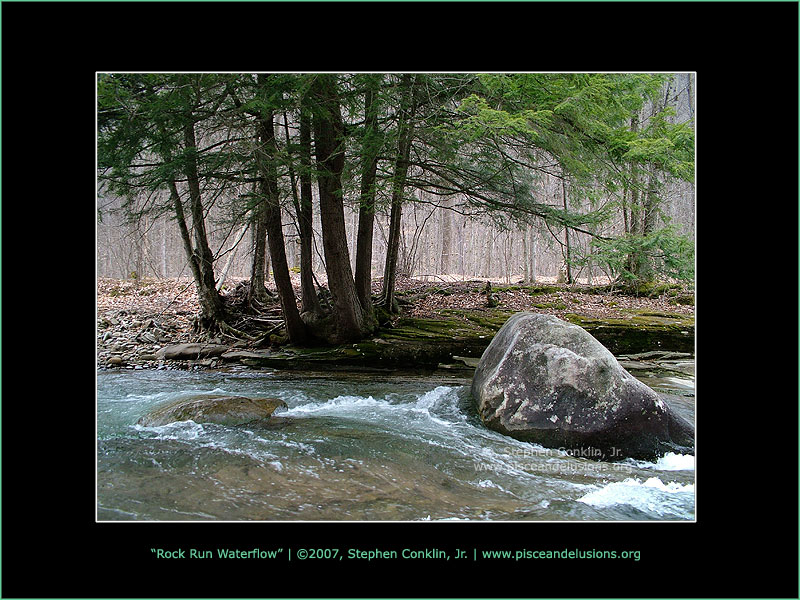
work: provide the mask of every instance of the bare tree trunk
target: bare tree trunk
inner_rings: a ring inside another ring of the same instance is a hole
[[[451,268],[452,227],[452,212],[448,209],[452,202],[451,198],[447,198],[443,203],[441,209],[441,243],[442,243],[439,272],[443,274],[449,273]]]
[[[187,152],[185,171],[190,199],[190,205],[194,235],[194,249],[193,253],[199,273],[199,279],[196,279],[201,308],[201,312],[199,324],[202,330],[211,331],[217,330],[224,321],[225,317],[224,305],[216,287],[213,266],[214,258],[208,243],[204,219],[204,210],[202,202],[196,159],[196,142],[194,128],[194,123],[189,123],[184,129],[184,139]]]
[[[313,207],[311,169],[311,129],[310,118],[307,107],[301,105],[300,120],[300,210],[298,216],[298,222],[300,237],[300,247],[301,259],[300,264],[302,311],[317,314],[323,314],[314,284],[313,259]]]
[[[336,343],[360,339],[373,331],[376,323],[363,308],[359,300],[350,263],[346,234],[342,193],[341,175],[344,165],[344,126],[342,122],[335,75],[316,75],[311,89],[319,106],[313,120],[317,162],[320,205],[320,215],[327,276],[333,303],[332,321],[330,330],[322,332],[328,340]]]
[[[140,280],[146,276],[147,271],[150,260],[148,233],[149,228],[147,215],[143,215],[140,226],[142,231],[140,241],[141,255],[140,257],[141,263],[137,270],[138,270]]]
[[[491,226],[487,231],[487,240],[485,245],[484,254],[485,260],[482,273],[485,278],[491,279],[491,271],[494,240],[493,229]]]
[[[387,253],[384,271],[382,297],[381,301],[390,312],[396,312],[396,307],[394,307],[394,290],[396,282],[398,258],[400,239],[400,229],[402,214],[402,201],[394,198],[394,193],[391,206],[389,229],[389,234],[387,246]]]
[[[384,272],[382,303],[389,312],[397,312],[397,308],[394,298],[394,290],[396,281],[398,253],[401,234],[402,202],[408,170],[411,142],[413,131],[413,116],[416,106],[416,91],[415,86],[418,76],[411,82],[411,75],[404,74],[401,79],[403,90],[400,112],[400,121],[398,125],[398,144],[393,176],[391,207],[390,223],[387,256]]]
[[[256,122],[257,133],[259,141],[259,148],[256,154],[258,167],[261,177],[260,184],[265,214],[265,224],[273,270],[273,275],[280,300],[288,337],[291,343],[304,343],[308,337],[306,327],[300,316],[289,272],[286,256],[278,194],[276,159],[277,153],[274,126],[274,112],[269,109],[262,109],[261,114]],[[267,84],[268,75],[258,74],[259,88],[263,90]]]
[[[568,285],[574,283],[572,272],[571,259],[571,252],[569,232],[569,227],[565,226],[565,235],[566,263],[566,276]],[[562,197],[564,210],[566,214],[568,208],[567,203],[567,197],[565,179],[562,178],[561,182],[562,186]]]
[[[253,214],[253,247],[250,282],[248,290],[248,303],[250,307],[256,310],[268,302],[269,296],[266,286],[267,274],[267,242],[266,238],[267,232],[268,207],[266,198],[262,197]]]
[[[641,210],[639,196],[639,184],[638,169],[633,163],[630,167],[630,214],[629,233],[635,236],[641,235]],[[637,265],[639,260],[638,253],[633,252],[627,259],[627,270],[635,274],[637,269]],[[639,118],[638,114],[632,117],[631,122],[631,132],[638,132]]]
[[[628,196],[629,188],[627,182],[623,188],[622,206],[622,210],[624,233],[626,234],[630,233],[630,228],[628,214]]]
[[[643,198],[643,210],[641,228],[642,235],[645,236],[653,232],[655,228],[657,217],[657,208],[658,202],[656,177],[652,172],[649,176],[646,194]],[[636,263],[636,269],[635,273],[639,281],[645,282],[652,281],[655,275],[654,266],[651,257],[644,254],[640,254]]]
[[[459,236],[460,240],[459,257],[459,264],[462,277],[462,281],[466,281],[469,268],[468,260],[471,256],[470,251],[471,249],[472,235],[469,236],[469,242],[465,241],[466,230],[468,225],[470,226],[470,234],[472,233],[471,226],[471,222],[465,215],[462,219],[462,223]]]
[[[238,250],[238,247],[246,232],[250,225],[246,223],[245,225],[241,227],[232,246],[229,250],[229,254],[226,263],[221,272],[217,284],[217,290],[220,291],[227,277],[229,270]]]
[[[170,180],[169,184],[173,206],[186,258],[198,289],[198,297],[201,298],[199,290],[202,277],[197,259],[192,244],[191,237],[186,222],[184,210],[174,178]]]
[[[522,234],[521,238],[523,249],[523,279],[524,283],[528,283],[531,281],[530,272],[529,255],[529,251],[527,235],[527,225],[526,228],[522,230]]]
[[[364,95],[365,107],[365,130],[362,155],[362,166],[358,221],[358,231],[356,243],[355,282],[358,297],[363,308],[372,311],[371,283],[372,279],[372,251],[375,215],[375,181],[381,142],[378,124],[376,94],[380,76],[373,76],[369,81]]]
[[[162,238],[161,241],[161,265],[162,277],[165,278],[168,276],[167,263],[167,248],[166,223],[162,222],[161,227]]]
[[[476,235],[476,224],[474,219],[471,219],[469,225],[470,231],[468,249],[470,259],[469,262],[469,270],[471,279],[479,274],[479,267],[480,263],[478,254],[475,250],[475,246],[478,242]]]

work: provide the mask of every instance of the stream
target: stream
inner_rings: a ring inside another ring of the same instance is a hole
[[[620,463],[597,462],[510,438],[485,428],[476,415],[469,392],[470,379],[449,373],[424,376],[398,373],[295,373],[239,367],[220,371],[143,370],[103,370],[97,374],[97,517],[98,521],[243,521],[247,520],[296,521],[541,520],[545,521],[694,520],[694,456],[668,454],[653,463],[628,459]],[[200,394],[225,394],[282,398],[288,405],[271,424],[231,427],[187,421],[156,427],[141,427],[135,422],[149,410],[181,398]],[[620,361],[634,376],[666,395],[670,406],[692,422],[694,418],[694,360]]]

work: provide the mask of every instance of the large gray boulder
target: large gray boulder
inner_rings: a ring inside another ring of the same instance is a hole
[[[584,329],[551,316],[524,312],[513,315],[499,331],[483,354],[473,378],[472,391],[481,419],[487,427],[520,440],[537,443],[545,447],[562,449],[573,455],[600,460],[620,460],[625,458],[652,459],[669,451],[686,453],[693,452],[694,426],[674,413],[656,392],[636,379],[621,366],[612,354]]]
[[[213,423],[232,426],[255,422],[268,420],[276,409],[280,407],[287,407],[286,403],[280,399],[268,398],[250,398],[239,396],[234,396],[212,395],[214,396],[197,396],[179,400],[161,407],[142,417],[138,420],[138,424],[149,427],[160,426],[174,422],[191,420],[197,423]]]

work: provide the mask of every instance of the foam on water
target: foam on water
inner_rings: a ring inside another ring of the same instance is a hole
[[[202,436],[205,432],[204,426],[191,420],[169,423],[165,425],[148,427],[137,424],[130,426],[135,430],[139,432],[154,433],[158,439],[191,440],[196,439]]]
[[[187,394],[184,392],[176,392],[171,391],[167,392],[158,392],[150,394],[135,394],[129,393],[119,399],[120,401],[143,402],[158,402],[168,400],[177,399]]]
[[[473,443],[472,438],[480,430],[470,423],[468,417],[460,407],[459,387],[439,386],[431,390],[401,394],[390,392],[385,397],[368,395],[339,395],[325,401],[315,400],[292,406],[280,416],[299,418],[331,417],[344,424],[357,428],[366,423],[374,432],[380,430],[392,438],[402,438],[420,447],[441,449],[441,454],[457,454],[463,457],[474,457],[480,446]]]
[[[189,420],[176,422],[160,426],[147,427],[137,424],[131,426],[132,429],[147,437],[151,436],[159,440],[171,440],[190,443],[197,448],[206,448],[220,451],[228,454],[251,458],[262,462],[269,463],[280,457],[276,453],[282,447],[290,446],[304,452],[314,454],[314,447],[298,442],[291,442],[287,443],[282,440],[267,440],[248,430],[242,429],[232,429],[224,426],[211,423],[202,424]]]
[[[619,505],[627,505],[648,513],[666,517],[690,518],[694,508],[694,484],[681,484],[673,481],[665,483],[657,477],[651,477],[643,482],[639,479],[629,478],[619,482],[614,482],[586,494],[577,500],[597,508],[607,508]]]
[[[484,480],[478,481],[476,485],[479,487],[488,489],[491,488],[496,489],[504,493],[513,496],[517,495],[500,485],[489,479]]]
[[[315,414],[320,415],[337,415],[362,414],[362,409],[366,407],[377,407],[389,404],[385,401],[377,400],[371,396],[366,397],[358,396],[338,396],[325,402],[310,402],[289,408],[284,414],[286,416],[295,416]]]
[[[416,409],[429,411],[433,409],[441,408],[448,409],[453,407],[452,402],[448,403],[446,399],[454,399],[450,394],[455,389],[447,386],[439,386],[431,390],[426,392],[420,396],[414,404]]]
[[[695,466],[695,457],[691,455],[676,454],[670,452],[657,460],[655,468],[658,470],[694,470]]]
[[[665,471],[695,471],[695,457],[692,455],[678,454],[669,452],[655,461],[657,462],[643,461],[631,459],[626,462],[638,468]]]
[[[439,386],[433,390],[423,393],[413,402],[392,401],[385,399],[377,399],[372,396],[341,395],[323,402],[306,402],[289,408],[283,415],[288,417],[309,415],[330,416],[341,416],[358,419],[395,418],[402,413],[419,415],[440,425],[451,426],[454,418],[462,416],[453,409],[456,398],[453,387]]]

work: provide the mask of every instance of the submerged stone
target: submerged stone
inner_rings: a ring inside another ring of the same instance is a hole
[[[198,396],[179,400],[155,410],[139,419],[137,424],[149,427],[165,425],[172,422],[192,420],[197,423],[214,423],[231,426],[269,419],[278,407],[288,407],[283,400],[272,398],[251,398],[240,396],[217,396]]]
[[[694,429],[686,420],[675,414],[657,393],[626,371],[600,342],[580,326],[571,324],[552,316],[524,312],[513,315],[497,334],[482,356],[473,378],[472,391],[482,420],[487,427],[521,440],[561,449],[576,456],[605,460],[621,460],[625,458],[651,459],[668,452],[692,452]]]

